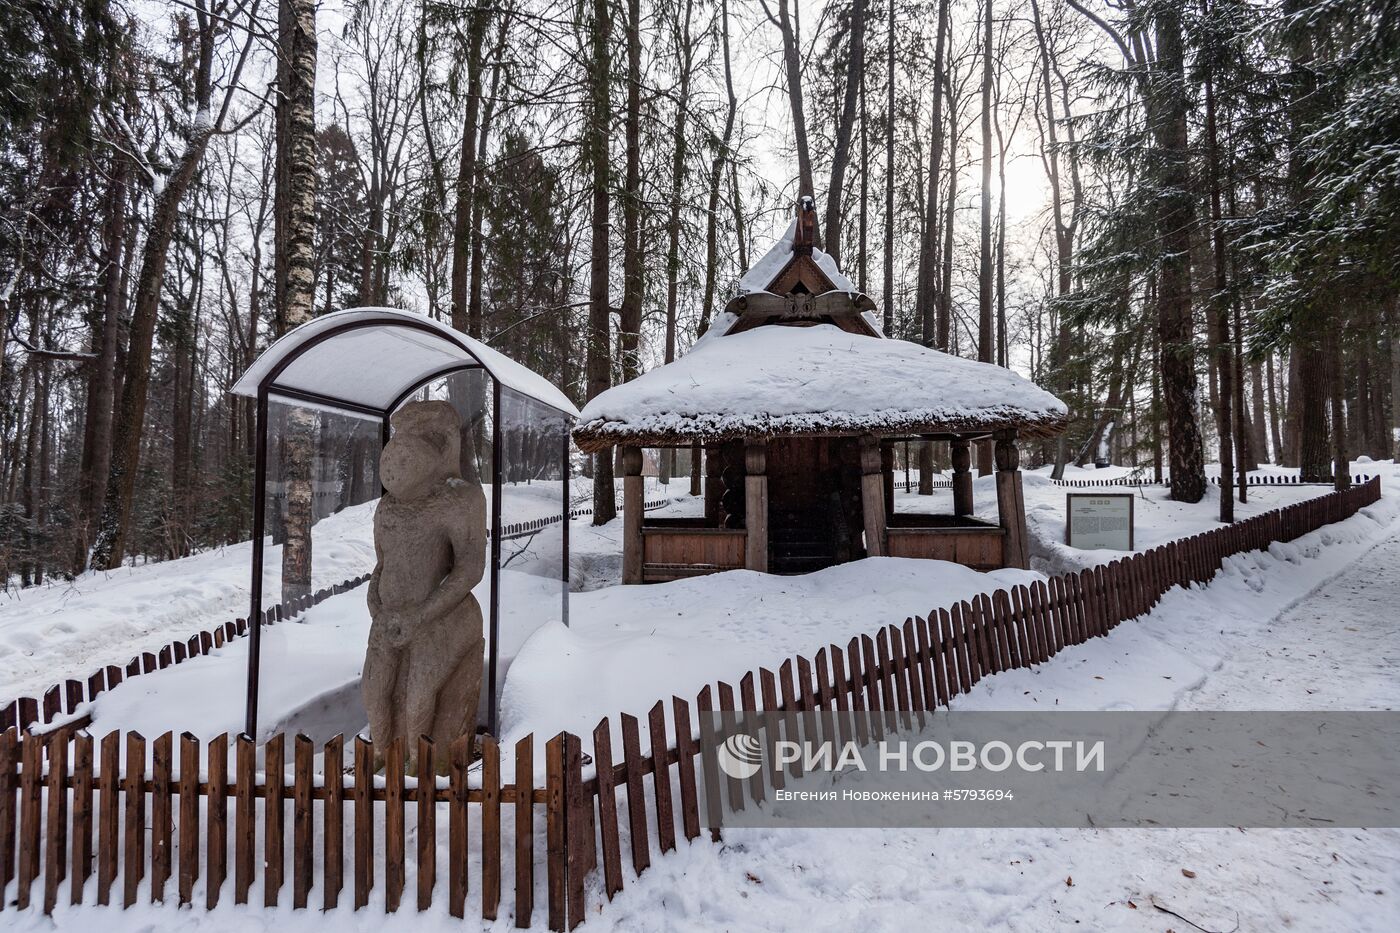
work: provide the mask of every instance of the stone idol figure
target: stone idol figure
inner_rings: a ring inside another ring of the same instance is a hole
[[[374,514],[374,539],[377,562],[366,596],[372,620],[361,685],[372,737],[381,756],[395,737],[405,738],[405,751],[416,773],[417,737],[427,735],[434,741],[439,761],[447,762],[446,749],[455,738],[475,731],[482,679],[484,648],[482,612],[472,590],[482,577],[485,558],[485,497],[479,484],[465,482],[460,475],[460,421],[446,400],[409,403],[392,416],[393,435],[381,454],[380,475],[385,492]]]

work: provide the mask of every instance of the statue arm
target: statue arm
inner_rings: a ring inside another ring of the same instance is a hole
[[[453,564],[451,569],[425,601],[420,614],[422,618],[438,618],[462,602],[480,582],[483,576],[486,553],[484,498],[479,489],[464,493],[462,507],[445,517],[449,537],[453,552]]]
[[[378,512],[376,507],[375,521],[374,544],[376,563],[370,578],[367,590],[367,605],[372,619],[380,615],[382,604],[379,591],[379,586],[383,565],[383,558],[378,525]]]

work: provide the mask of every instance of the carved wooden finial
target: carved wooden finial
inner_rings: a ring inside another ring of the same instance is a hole
[[[814,200],[811,196],[805,195],[799,198],[797,209],[797,225],[794,238],[793,253],[801,255],[811,255],[816,240],[816,217]]]

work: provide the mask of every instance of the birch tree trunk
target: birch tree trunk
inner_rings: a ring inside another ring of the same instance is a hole
[[[286,185],[275,193],[283,205],[278,215],[284,225],[277,236],[286,276],[278,291],[283,303],[279,316],[290,330],[312,319],[315,313],[315,248],[317,165],[314,106],[317,59],[315,0],[281,0],[279,59],[286,68],[278,114],[278,161],[282,164],[279,179]],[[286,518],[281,574],[281,597],[283,602],[309,595],[312,589],[312,528],[314,521],[313,471],[318,420],[316,412],[297,406],[288,415],[283,453],[283,477],[286,488]]]

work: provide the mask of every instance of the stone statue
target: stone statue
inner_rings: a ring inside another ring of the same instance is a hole
[[[417,738],[427,734],[435,743],[439,762],[447,762],[446,747],[461,735],[475,732],[482,679],[484,640],[481,608],[471,592],[482,578],[485,559],[485,497],[479,484],[463,482],[460,475],[460,421],[447,401],[410,402],[392,416],[393,435],[380,456],[380,478],[385,491],[374,515],[374,539],[377,562],[369,584],[367,599],[372,621],[361,683],[372,736],[381,755],[395,736],[405,738],[405,752],[416,773]]]

